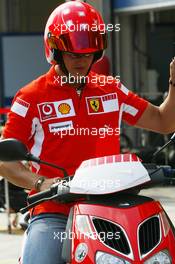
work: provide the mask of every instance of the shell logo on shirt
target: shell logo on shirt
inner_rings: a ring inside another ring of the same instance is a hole
[[[88,113],[89,115],[96,114],[100,114],[112,112],[117,111],[119,110],[118,99],[117,94],[115,93],[110,93],[112,94],[108,94],[101,96],[86,97],[86,101]]]
[[[75,116],[75,112],[72,99],[66,99],[68,100],[64,100],[53,102],[44,102],[37,105],[38,107],[40,117],[41,121],[44,121],[59,118],[63,118],[68,117]]]
[[[60,113],[64,115],[64,114],[68,114],[69,113],[71,109],[70,105],[66,103],[63,103],[59,105],[58,110]]]

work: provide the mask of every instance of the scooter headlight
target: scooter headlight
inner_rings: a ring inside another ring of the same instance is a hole
[[[168,252],[169,251],[160,251],[160,252],[156,254],[145,262],[143,263],[146,264],[171,264],[172,262],[171,263],[171,258]]]
[[[129,264],[131,263],[123,259],[117,257],[110,254],[98,251],[96,255],[96,264]]]

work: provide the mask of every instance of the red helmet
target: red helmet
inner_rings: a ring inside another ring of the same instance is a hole
[[[54,64],[58,63],[60,54],[60,52],[65,51],[75,53],[95,53],[95,60],[99,60],[103,55],[103,51],[107,46],[107,38],[105,30],[105,25],[103,20],[100,14],[90,5],[86,3],[82,2],[75,1],[71,1],[63,4],[57,7],[51,14],[47,22],[44,35],[45,51],[46,57],[49,63]]]

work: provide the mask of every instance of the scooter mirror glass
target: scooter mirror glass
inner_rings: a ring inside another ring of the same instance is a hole
[[[3,161],[14,161],[23,160],[27,160],[27,156],[28,152],[27,148],[21,141],[11,138],[7,139],[4,139],[0,140],[0,160]]]

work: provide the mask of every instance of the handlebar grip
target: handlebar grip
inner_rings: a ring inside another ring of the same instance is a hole
[[[43,191],[35,194],[28,197],[27,200],[29,204],[33,203],[43,198],[47,198],[51,196],[53,193],[53,189],[50,189]]]

